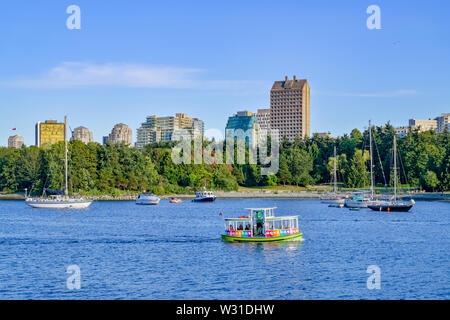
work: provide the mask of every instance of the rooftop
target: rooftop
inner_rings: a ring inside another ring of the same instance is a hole
[[[289,80],[287,76],[286,76],[284,81],[275,81],[272,90],[291,89],[302,89],[308,81],[306,79],[302,79],[300,80],[295,77],[297,76],[294,76],[293,80]]]

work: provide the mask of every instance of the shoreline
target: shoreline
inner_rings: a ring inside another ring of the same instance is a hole
[[[322,193],[306,192],[280,191],[265,191],[247,192],[249,191],[221,192],[219,191],[214,193],[219,200],[235,199],[306,199],[320,199]],[[450,193],[420,193],[418,194],[409,194],[404,196],[410,197],[415,200],[424,201],[439,201],[450,202]],[[109,195],[93,196],[86,196],[87,199],[94,201],[135,201],[139,194],[131,194],[129,195],[122,195],[117,197]],[[183,200],[191,200],[195,198],[195,195],[183,194],[179,195],[164,195],[159,197],[163,200],[169,200],[174,196]],[[23,200],[25,199],[23,194],[0,194],[0,200]],[[345,193],[349,195],[352,193]]]

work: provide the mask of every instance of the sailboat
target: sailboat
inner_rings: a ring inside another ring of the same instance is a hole
[[[414,200],[406,201],[399,201],[397,198],[397,150],[396,137],[394,134],[394,139],[393,143],[394,147],[394,194],[392,199],[388,201],[375,202],[368,205],[369,208],[375,211],[400,212],[408,212],[415,204]]]
[[[345,207],[350,208],[367,208],[369,204],[374,201],[375,193],[374,185],[373,158],[372,132],[372,128],[371,121],[369,121],[369,132],[370,154],[370,173],[371,179],[370,198],[367,198],[365,193],[361,192],[353,193],[352,199],[345,199]]]
[[[26,199],[25,200],[26,204],[33,208],[48,209],[87,209],[91,204],[93,202],[83,198],[77,198],[69,196],[68,191],[68,142],[65,135],[65,187],[64,192],[59,192],[62,194],[55,195],[48,197],[34,197],[34,198],[29,195],[25,195]],[[65,130],[67,130],[67,115],[65,118]]]
[[[345,199],[345,198],[337,193],[337,170],[336,145],[334,148],[334,170],[333,174],[334,178],[334,189],[333,193],[329,194],[326,194],[321,197],[322,203],[328,204],[332,206],[338,206],[340,207],[344,205]]]

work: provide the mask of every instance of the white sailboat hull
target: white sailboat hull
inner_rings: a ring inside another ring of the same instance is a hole
[[[355,200],[347,199],[349,200],[345,200],[345,207],[350,208],[367,208],[368,206],[368,201],[362,200]]]
[[[26,203],[29,206],[33,208],[44,209],[87,209],[91,205],[92,201],[82,200],[63,200],[59,201],[47,200],[27,200]]]
[[[344,204],[345,200],[346,199],[324,199],[323,198],[322,203],[327,204]]]

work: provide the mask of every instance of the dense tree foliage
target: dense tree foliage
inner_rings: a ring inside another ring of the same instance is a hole
[[[261,176],[261,164],[225,164],[226,153],[223,160],[212,164],[174,164],[172,160],[172,148],[175,143],[164,143],[148,145],[142,151],[122,145],[90,143],[86,145],[78,141],[70,141],[69,146],[69,190],[74,193],[97,194],[119,194],[125,192],[137,192],[150,191],[158,194],[191,193],[204,187],[228,191],[237,190],[239,186],[253,187],[260,186],[292,185],[301,186],[329,183],[333,180],[334,160],[334,147],[337,147],[337,171],[340,184],[350,188],[364,188],[370,184],[369,165],[369,133],[354,129],[351,134],[336,138],[325,137],[317,135],[307,139],[297,139],[292,142],[282,139],[280,146],[279,170],[276,175]],[[398,138],[398,183],[426,190],[450,190],[450,136],[448,132],[441,133],[412,131],[404,138]],[[18,149],[0,148],[0,191],[15,192],[27,189],[35,194],[41,194],[44,188],[59,189],[64,188],[64,143],[59,143],[51,146],[40,148],[34,146]],[[393,127],[388,124],[386,126],[373,128],[374,173],[376,186],[389,186],[393,184],[393,139],[395,132]]]

